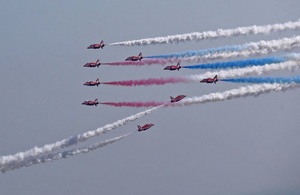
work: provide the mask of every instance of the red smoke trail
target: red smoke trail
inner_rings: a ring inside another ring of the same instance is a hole
[[[123,106],[130,107],[150,107],[159,106],[167,103],[165,102],[104,102],[99,104],[103,104],[117,107],[125,107]]]
[[[115,85],[128,86],[137,86],[144,85],[142,86],[157,85],[163,85],[169,83],[181,83],[190,82],[191,80],[186,78],[180,77],[176,77],[178,78],[157,78],[159,79],[154,78],[138,80],[119,81],[111,82],[101,82],[101,84]]]
[[[162,59],[158,58],[156,59],[144,59],[140,61],[127,61],[121,62],[105,63],[100,64],[103,65],[133,65],[137,66],[148,65],[157,64],[164,65],[168,63],[180,62],[180,59],[173,58],[167,59]]]

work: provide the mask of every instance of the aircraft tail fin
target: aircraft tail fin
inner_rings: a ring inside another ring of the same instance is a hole
[[[98,102],[98,99],[96,97],[95,102]]]
[[[99,82],[99,78],[97,78],[96,82]]]
[[[179,71],[181,69],[180,62],[178,62],[177,65],[177,70]]]
[[[103,40],[101,40],[100,44],[104,43],[103,42]]]
[[[218,80],[217,75],[215,75],[214,80],[215,78],[214,83],[215,83],[215,85]]]
[[[96,65],[99,69],[100,64],[101,66],[100,59],[97,59],[96,64]]]
[[[138,56],[141,57],[142,55],[141,51]]]
[[[139,132],[142,128],[142,127],[138,125],[137,125]]]

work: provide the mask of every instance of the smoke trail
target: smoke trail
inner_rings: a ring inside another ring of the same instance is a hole
[[[182,66],[182,68],[195,69],[217,69],[236,68],[241,68],[249,66],[262,66],[267,64],[278,63],[286,61],[287,60],[283,57],[267,57],[269,58],[252,59],[235,61],[223,62],[212,63],[196,65],[188,66]]]
[[[18,169],[22,167],[27,166],[26,167],[41,163],[45,163],[64,158],[67,158],[76,155],[84,153],[87,153],[92,151],[103,147],[113,143],[122,139],[133,133],[130,133],[125,135],[106,140],[92,145],[90,145],[87,147],[78,148],[56,153],[52,153],[48,154],[38,157],[33,157],[27,158],[23,161],[19,162],[14,162],[8,163],[1,167],[1,169],[2,173],[3,173],[10,170]]]
[[[223,59],[237,57],[246,57],[252,55],[263,55],[279,51],[280,50],[291,50],[295,48],[300,47],[300,36],[295,36],[297,37],[278,39],[279,40],[264,41],[254,42],[245,44],[240,46],[240,48],[248,48],[245,50],[226,52],[216,53],[216,51],[222,51],[222,48],[225,51],[224,47],[218,48],[205,50],[195,51],[191,51],[180,53],[170,54],[158,56],[153,57],[167,57],[165,58],[154,58],[146,59],[146,57],[141,61],[131,61],[108,63],[103,63],[103,65],[132,65],[139,66],[146,65],[159,64],[164,65],[168,63],[187,62],[204,62],[212,60]],[[295,54],[298,59],[300,54]]]
[[[206,49],[204,50],[198,50],[190,51],[175,53],[168,54],[162,55],[158,55],[143,57],[146,58],[160,58],[164,59],[173,58],[179,58],[197,56],[202,56],[210,54],[218,53],[222,53],[240,51],[250,49],[248,44],[244,44],[245,45],[222,46],[224,47]]]
[[[216,31],[196,32],[184,34],[180,34],[163,37],[159,37],[151,38],[136,40],[119,42],[108,44],[114,46],[128,46],[158,44],[176,43],[194,40],[214,39],[224,37],[238,36],[242,35],[269,34],[270,32],[274,32],[293,29],[300,29],[300,22],[299,20],[295,22],[289,22],[270,25],[256,26],[240,27],[233,29],[219,29]]]
[[[101,84],[115,85],[124,86],[139,86],[144,85],[142,86],[157,85],[163,85],[167,83],[171,83],[175,84],[176,83],[180,83],[189,82],[186,78],[182,77],[173,77],[171,78],[153,78],[138,80],[130,80],[124,81],[106,82],[101,82]]]
[[[297,76],[293,77],[264,77],[266,78],[258,77],[242,78],[230,79],[221,79],[221,81],[231,82],[240,83],[300,83],[300,76]]]
[[[189,79],[192,81],[196,81],[196,82],[204,78],[211,77],[215,77],[213,76],[218,75],[219,78],[223,79],[230,78],[239,77],[252,74],[256,74],[260,75],[271,71],[288,69],[291,70],[299,67],[300,65],[300,61],[286,61],[288,62],[284,62],[276,64],[270,64],[262,66],[256,66],[243,68],[224,70],[212,72],[207,72],[203,74],[195,75],[190,76]]]
[[[290,84],[280,84],[277,83],[273,84],[259,84],[230,90],[220,93],[213,93],[206,95],[200,97],[188,98],[180,102],[175,103],[171,104],[166,104],[162,106],[185,106],[195,104],[201,104],[211,102],[223,101],[236,98],[250,96],[256,96],[264,93],[268,93],[272,91],[282,91],[296,87],[300,87],[300,86],[294,83]],[[63,158],[85,152],[85,151],[89,151],[108,144],[109,143],[102,145],[101,144],[90,146],[90,149],[82,149],[76,150],[65,153],[50,154],[40,158],[40,160],[33,160],[37,155],[28,156],[22,161],[18,161],[14,160],[3,162],[3,156],[1,159],[0,170],[3,172],[20,167],[20,165],[27,166],[41,162],[45,162],[51,159],[55,160],[56,159]],[[52,156],[51,158],[47,156]]]
[[[222,70],[213,72],[207,72],[203,74],[187,76],[183,77],[160,78],[154,78],[138,80],[117,81],[111,82],[101,82],[101,84],[106,84],[118,86],[141,86],[160,85],[181,83],[198,82],[203,79],[209,77],[213,77],[216,75],[223,79],[228,78],[239,77],[251,74],[260,74],[275,70],[292,69],[298,67],[300,63],[299,61],[288,61],[286,62],[278,63],[261,66],[257,66],[242,68],[226,70]]]
[[[178,59],[171,59],[173,58],[166,59],[162,59],[156,58],[158,59],[143,59],[140,61],[130,61],[118,62],[106,63],[102,63],[102,65],[112,65],[116,66],[123,65],[128,65],[141,66],[146,65],[159,64],[164,65],[168,63],[179,62],[181,61]]]
[[[300,47],[300,40],[297,36],[293,38],[286,38],[279,40],[273,41],[272,43],[270,42],[265,42],[265,44],[260,46],[256,48],[254,47],[250,49],[252,50],[238,51],[240,52],[222,53],[210,54],[203,56],[196,56],[185,58],[181,58],[182,63],[183,62],[204,62],[214,60],[218,60],[237,57],[246,57],[252,55],[263,55],[267,54],[281,50],[291,50],[297,47]]]
[[[284,83],[286,84],[279,83],[275,83],[271,84],[267,83],[248,86],[230,90],[222,92],[213,93],[199,97],[187,98],[179,102],[173,103],[168,103],[164,104],[165,107],[174,106],[184,106],[194,104],[201,104],[210,102],[214,102],[227,100],[235,98],[250,96],[255,96],[259,95],[263,93],[268,93],[272,91],[283,91],[292,88],[296,87],[300,87],[300,85],[298,85],[294,82],[295,83]],[[298,84],[300,80],[298,76]],[[144,104],[140,103],[141,107]],[[147,105],[146,102],[145,105]]]
[[[241,52],[245,50],[268,53],[273,52],[275,52],[279,50],[290,50],[297,47],[300,47],[300,36],[295,36],[297,37],[279,39],[275,40],[254,42],[248,43],[242,45],[226,46],[217,48],[207,49],[208,50],[189,51],[178,53],[173,53],[164,55],[160,55],[144,57],[145,58],[180,58],[196,56],[201,56],[205,59],[205,56],[209,56],[215,54],[226,53]]]
[[[35,147],[31,149],[24,152],[20,152],[13,155],[9,155],[0,157],[0,170],[8,164],[15,163],[20,163],[26,159],[35,157],[39,155],[48,153],[53,151],[57,149],[68,147],[74,145],[75,145],[80,142],[83,142],[90,138],[106,133],[120,126],[122,126],[128,123],[128,122],[136,120],[146,115],[151,113],[165,105],[161,105],[138,113],[130,116],[121,120],[119,120],[111,124],[108,124],[95,130],[89,131],[82,134],[77,135],[70,137],[71,138],[61,140],[54,143],[45,145],[42,147]]]
[[[123,106],[130,107],[149,107],[158,106],[169,103],[167,102],[157,102],[151,101],[153,102],[104,102],[99,104],[101,104],[113,106],[118,107],[125,107]]]
[[[222,92],[213,93],[199,97],[187,98],[179,102],[171,104],[167,104],[166,106],[185,106],[195,104],[202,104],[206,103],[211,102],[223,101],[237,98],[251,96],[257,96],[264,93],[268,93],[272,91],[284,91],[291,88],[300,87],[300,85],[294,83],[290,84],[280,84],[277,83],[273,84],[259,84],[243,87]]]

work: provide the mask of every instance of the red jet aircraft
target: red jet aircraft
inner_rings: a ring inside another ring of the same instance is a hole
[[[98,67],[98,69],[101,64],[99,59],[95,62],[90,62],[85,64],[84,67]]]
[[[105,45],[103,41],[103,40],[99,43],[101,44],[93,44],[87,47],[87,49],[98,49],[101,48],[102,50]]]
[[[150,124],[146,124],[143,126],[141,126],[137,125],[138,129],[138,131],[145,131],[155,125],[151,123]]]
[[[142,57],[142,53],[138,53],[140,54],[137,56],[132,56],[125,59],[125,61],[139,61],[137,60],[142,61],[140,60],[144,57]]]
[[[217,80],[218,82],[217,76],[216,74],[214,78],[209,78],[201,80],[200,82],[205,83],[215,83],[216,85]]]
[[[179,72],[179,70],[181,67],[179,62],[177,65],[173,65],[165,67],[164,70],[168,70],[172,71],[177,69]]]
[[[180,95],[174,98],[171,96],[170,95],[171,101],[170,102],[172,103],[177,102],[185,98],[187,96],[185,95]]]
[[[93,106],[93,105],[97,106],[97,104],[99,104],[97,97],[94,101],[88,101],[88,100],[82,103],[82,105]]]
[[[84,85],[89,86],[97,86],[98,87],[100,83],[99,80],[99,78],[97,78],[97,79],[94,83],[94,81],[85,82]]]

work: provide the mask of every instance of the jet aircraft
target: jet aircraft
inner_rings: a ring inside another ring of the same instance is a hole
[[[84,85],[89,86],[97,86],[98,87],[100,83],[99,80],[99,79],[98,77],[96,81],[93,81],[85,82]]]
[[[170,95],[171,101],[170,102],[172,103],[177,102],[185,98],[187,96],[185,95],[180,95],[174,98],[171,96]]]
[[[95,105],[96,107],[99,103],[97,98],[93,101],[88,101],[88,100],[83,102],[82,105],[93,106]]]
[[[103,40],[99,43],[101,44],[92,44],[86,48],[89,49],[98,49],[101,48],[102,50],[105,45],[103,41]]]
[[[145,131],[155,125],[151,123],[147,124],[143,125],[145,126],[141,126],[137,125],[138,129],[138,131]]]
[[[101,64],[99,59],[95,62],[90,62],[85,64],[84,67],[98,67],[98,69]]]
[[[140,62],[142,58],[143,60],[142,53],[138,53],[140,54],[137,56],[131,56],[125,59],[125,61],[138,61],[139,60]]]
[[[172,71],[177,69],[179,72],[180,67],[181,69],[180,63],[177,63],[177,65],[173,65],[165,67],[164,70],[168,70]]]
[[[215,85],[218,80],[217,76],[216,74],[214,78],[207,78],[200,81],[202,83],[215,83]]]

